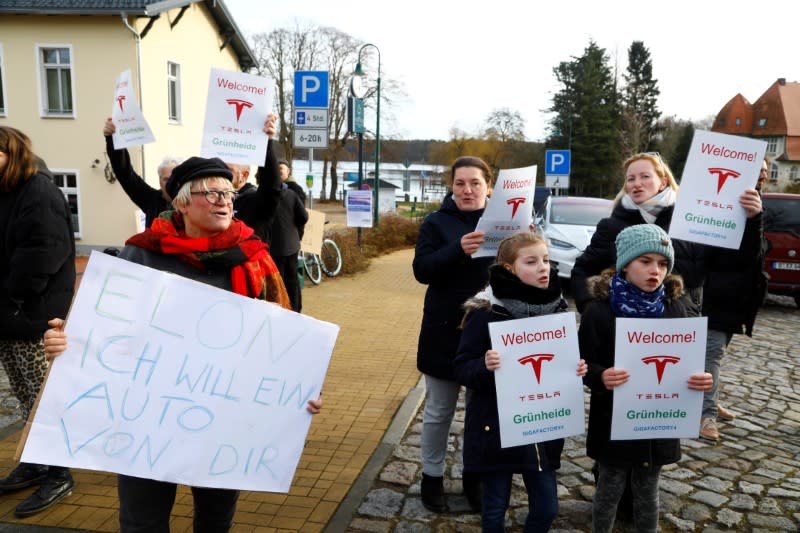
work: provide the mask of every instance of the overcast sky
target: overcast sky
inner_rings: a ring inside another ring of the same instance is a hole
[[[406,105],[395,110],[396,124],[381,124],[381,134],[412,138],[447,139],[450,128],[456,126],[471,133],[476,132],[492,109],[505,108],[520,112],[525,120],[528,140],[542,140],[546,137],[547,113],[556,84],[552,69],[560,63],[581,55],[591,39],[605,49],[622,74],[627,66],[627,50],[633,40],[642,40],[650,52],[661,95],[658,102],[662,115],[697,121],[715,113],[738,92],[753,103],[778,77],[800,82],[800,46],[796,24],[800,17],[800,2],[779,0],[770,3],[710,0],[674,0],[667,2],[575,0],[539,2],[520,0],[407,0],[400,2],[338,0],[224,0],[245,36],[278,28],[293,28],[295,20],[322,26],[332,26],[356,38],[379,46],[383,78],[402,80],[409,96]]]

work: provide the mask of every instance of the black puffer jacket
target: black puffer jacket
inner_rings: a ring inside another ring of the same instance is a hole
[[[571,275],[571,284],[577,308],[581,313],[590,297],[586,286],[587,278],[599,274],[608,268],[614,268],[616,260],[615,239],[622,230],[630,226],[646,223],[638,209],[634,210],[625,208],[620,203],[615,206],[611,216],[600,221],[588,247],[576,260]],[[700,304],[702,300],[702,289],[706,274],[706,247],[701,244],[672,238],[675,254],[675,272],[683,277],[686,288],[696,305],[692,315],[700,314]],[[668,232],[672,217],[674,206],[667,206],[657,217],[655,223]]]
[[[76,278],[74,237],[69,207],[61,191],[57,188],[46,170],[42,170],[11,192],[0,192],[0,340],[34,340],[40,338],[47,328],[47,319],[65,317],[72,300]]]
[[[564,445],[564,438],[527,445],[501,448],[497,395],[494,373],[485,367],[485,352],[491,348],[491,340],[488,323],[514,319],[511,314],[493,295],[490,288],[465,303],[467,313],[464,329],[455,362],[455,372],[457,381],[471,390],[465,417],[463,462],[465,472],[531,472],[560,469],[560,458]],[[554,271],[551,275],[551,287],[555,287],[558,295],[558,276]],[[561,311],[566,309],[566,303],[562,301]]]
[[[606,389],[601,377],[603,371],[614,366],[615,318],[609,299],[609,281],[613,271],[609,270],[588,280],[589,300],[582,314],[578,335],[581,357],[587,361],[588,371],[583,381],[591,390],[589,421],[586,443],[588,457],[619,467],[675,464],[680,458],[680,439],[610,440],[613,397],[613,392]],[[683,281],[679,275],[668,275],[665,281],[666,295],[663,318],[682,318],[687,316],[688,307],[692,305],[687,294],[683,292]]]
[[[418,344],[417,367],[421,372],[441,379],[454,380],[453,361],[461,335],[460,324],[463,316],[462,303],[488,284],[488,268],[494,258],[486,257],[474,259],[464,253],[460,243],[461,236],[474,231],[483,209],[466,212],[460,211],[452,198],[452,193],[447,193],[438,211],[427,216],[420,228],[413,264],[414,277],[421,283],[429,285],[425,297],[423,316]]]
[[[768,276],[763,270],[767,244],[763,231],[763,212],[750,219],[746,223],[742,243],[739,250],[713,248],[713,253],[709,253],[708,272],[703,294],[703,315],[708,316],[708,328],[732,334],[744,333],[751,337],[757,313],[764,301],[767,291]]]

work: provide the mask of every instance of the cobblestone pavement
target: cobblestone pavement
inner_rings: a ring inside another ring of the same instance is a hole
[[[740,415],[732,422],[720,422],[721,440],[715,445],[703,440],[683,439],[683,460],[663,470],[660,484],[661,530],[665,532],[688,531],[711,533],[726,531],[745,532],[800,532],[800,349],[800,313],[791,299],[771,296],[758,317],[754,337],[735,336],[723,361],[721,403]],[[480,532],[480,516],[470,511],[465,498],[461,494],[461,460],[463,417],[463,394],[451,432],[445,486],[448,512],[433,514],[423,507],[419,496],[421,475],[420,452],[421,410],[417,410],[406,431],[382,466],[357,508],[346,531],[379,533]],[[560,509],[552,532],[582,532],[590,530],[591,502],[594,490],[590,459],[585,456],[585,440],[583,436],[567,439],[558,478]],[[527,499],[521,479],[517,476],[507,519],[508,532],[520,532],[527,513]],[[626,526],[618,524],[615,531],[627,531]]]

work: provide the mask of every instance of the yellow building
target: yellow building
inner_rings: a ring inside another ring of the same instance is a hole
[[[79,253],[121,244],[136,231],[136,208],[113,177],[106,155],[102,127],[111,113],[117,76],[129,68],[139,102],[157,142],[129,149],[135,170],[153,187],[159,187],[156,169],[167,154],[183,157],[199,154],[210,69],[247,70],[256,63],[253,54],[222,0],[108,1],[104,2],[19,0],[0,4],[0,124],[22,129],[32,140],[34,149],[46,162],[71,204]]]

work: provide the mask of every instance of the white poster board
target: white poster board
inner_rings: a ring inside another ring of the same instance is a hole
[[[582,380],[576,373],[579,360],[576,320],[574,313],[559,313],[551,315],[489,323],[493,349],[499,352],[502,366],[495,371],[501,444],[503,448],[551,440],[584,433],[584,398]]]
[[[338,332],[338,326],[184,278],[93,251],[67,322],[68,348],[53,363],[22,454],[22,461],[106,471],[196,486],[265,491],[288,492],[311,421],[305,402],[319,396]]]
[[[611,440],[657,439],[666,438],[694,438],[698,437],[702,407],[703,392],[688,389],[687,382],[690,375],[704,372],[707,327],[707,317],[696,318],[650,319],[616,318],[615,367],[627,369],[631,377],[625,384],[614,388],[611,434]]]
[[[212,68],[210,73],[203,135],[200,155],[204,157],[217,157],[228,163],[234,163],[260,166],[264,163],[267,147],[268,139],[263,130],[268,113],[272,110],[274,94],[274,83],[272,79],[244,73]]]
[[[471,257],[496,257],[499,243],[506,237],[522,231],[528,231],[533,221],[533,203],[536,179],[537,165],[532,166],[512,169],[501,169],[489,200],[483,214],[476,227],[476,231],[481,231],[485,232],[484,242]]]
[[[348,227],[362,227],[371,228],[373,224],[373,192],[370,190],[348,190],[346,193],[346,218]]]
[[[767,142],[739,136],[696,130],[683,173],[668,235],[676,238],[726,248],[739,249],[746,221],[746,211],[740,206],[739,198],[746,188],[755,188],[765,153]]]
[[[113,143],[115,150],[154,142],[155,138],[138,104],[134,93],[130,70],[126,70],[117,77],[115,89],[115,93],[111,116],[116,129],[112,136]]]

